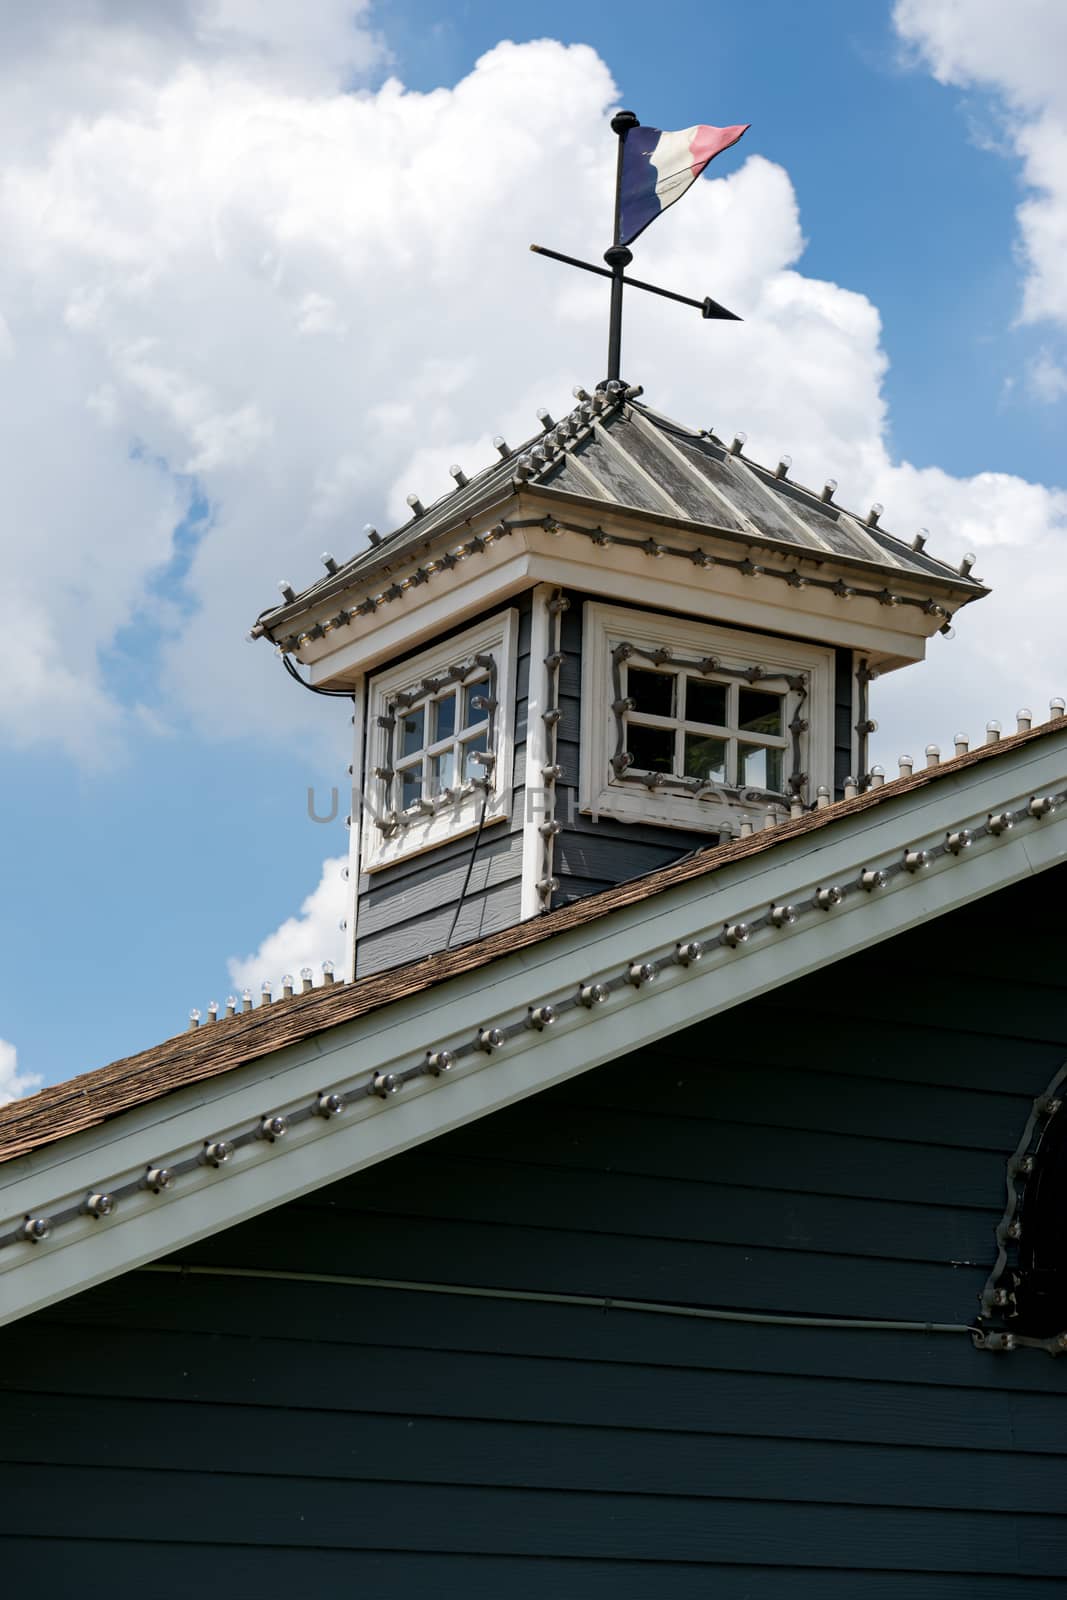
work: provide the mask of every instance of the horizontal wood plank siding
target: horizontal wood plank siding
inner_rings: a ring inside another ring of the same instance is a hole
[[[706,1320],[617,1307],[618,1298],[767,1315],[970,1323],[992,1256],[1006,1165],[1033,1098],[1067,1056],[1067,985],[1056,913],[1064,867],[615,1062],[182,1252],[185,1275],[138,1271],[0,1331],[0,1547],[12,1593],[110,1592],[146,1580],[164,1595],[212,1580],[235,1593],[341,1595],[678,1600],[1052,1600],[1067,1568],[1067,1364],[1036,1353],[978,1353],[967,1335]],[[234,1275],[233,1270],[342,1275],[375,1283],[332,1283]],[[545,1301],[552,1294],[596,1297],[591,1306]]]

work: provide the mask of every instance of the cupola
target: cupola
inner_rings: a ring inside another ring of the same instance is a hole
[[[411,495],[411,520],[384,537],[368,529],[366,548],[299,593],[283,585],[284,603],[260,616],[254,631],[269,638],[312,686],[352,695],[354,740],[349,924],[351,972],[361,976],[504,927],[843,794],[847,783],[867,787],[870,684],[878,675],[922,660],[927,639],[984,590],[965,561],[957,570],[882,529],[880,506],[858,516],[836,504],[834,480],[810,489],[792,480],[788,458],[766,467],[746,456],[744,435],[729,439],[672,421],[645,404],[641,389],[615,381],[590,392],[579,388],[559,421],[543,410],[537,434],[516,448],[497,438],[498,460],[470,476],[455,466],[451,493],[427,506]]]

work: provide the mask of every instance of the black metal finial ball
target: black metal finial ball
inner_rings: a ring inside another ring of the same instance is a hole
[[[618,136],[640,125],[639,119],[632,111],[622,110],[613,116],[610,126]]]

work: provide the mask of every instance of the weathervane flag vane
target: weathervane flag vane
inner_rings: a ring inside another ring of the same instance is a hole
[[[621,351],[622,297],[625,284],[698,308],[705,319],[742,320],[708,296],[701,301],[624,275],[633,258],[629,245],[665,210],[687,191],[714,157],[737,142],[747,130],[748,124],[721,128],[701,124],[675,133],[642,127],[634,113],[621,110],[610,123],[619,140],[616,179],[613,244],[605,253],[606,269],[536,244],[530,250],[612,280],[607,382],[620,379]]]

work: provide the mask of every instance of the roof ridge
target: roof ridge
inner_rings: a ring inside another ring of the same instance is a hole
[[[873,504],[866,518],[833,501],[837,481],[829,479],[821,493],[788,477],[791,458],[783,456],[774,470],[744,453],[745,434],[738,434],[729,446],[710,429],[695,429],[642,403],[643,387],[615,381],[590,392],[577,384],[572,392],[576,403],[557,422],[545,408],[538,412],[541,430],[513,448],[498,434],[493,442],[501,458],[467,477],[458,466],[452,470],[456,485],[426,505],[410,494],[413,517],[340,564],[328,565],[327,574],[298,594],[285,584],[285,602],[262,611],[251,633],[264,634],[351,587],[388,573],[432,539],[446,536],[494,505],[493,490],[505,498],[525,488],[582,491],[582,498],[621,510],[641,512],[642,495],[627,499],[626,478],[650,479],[661,495],[677,500],[669,475],[656,479],[654,462],[644,465],[616,432],[617,424],[630,418],[652,432],[647,447],[654,451],[676,446],[678,483],[691,507],[679,520],[697,526],[712,525],[697,512],[702,497],[710,502],[725,499],[726,527],[735,526],[749,538],[786,546],[809,558],[864,566],[911,579],[932,578],[964,588],[961,604],[988,591],[972,576],[970,556],[956,568],[926,552],[924,531],[910,544],[880,526],[881,505]],[[623,456],[620,488],[610,473],[603,481],[581,447],[601,432]],[[743,487],[732,481],[726,459],[733,459],[753,475],[752,491],[760,502],[748,508]],[[572,455],[581,484],[567,485],[566,463]],[[694,451],[707,464],[703,469],[687,452]]]

